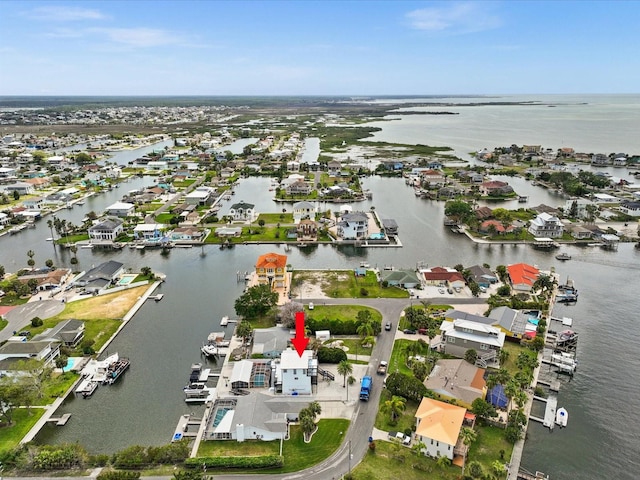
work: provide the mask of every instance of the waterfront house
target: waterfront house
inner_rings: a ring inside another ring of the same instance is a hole
[[[124,264],[113,260],[110,260],[99,265],[91,269],[83,274],[73,282],[77,286],[82,287],[88,291],[98,292],[105,289],[117,280],[116,279],[124,272]]]
[[[276,364],[276,390],[281,391],[283,395],[311,395],[312,391],[312,384],[317,384],[317,373],[318,363],[317,358],[313,358],[313,350],[304,350],[300,356],[296,350],[290,349],[286,349],[281,353],[280,362]]]
[[[337,235],[344,240],[360,240],[368,237],[368,222],[369,218],[367,214],[363,212],[355,212],[343,214],[337,224]]]
[[[455,455],[467,453],[465,448],[456,449],[457,446],[465,447],[459,440],[459,435],[465,419],[466,409],[462,407],[424,397],[421,402],[415,414],[416,422],[415,434],[419,443],[423,443],[424,447],[421,451],[425,455],[435,458],[443,456],[453,460]]]
[[[285,191],[287,195],[309,195],[313,188],[310,184],[302,180],[298,180],[286,186]]]
[[[252,355],[261,355],[266,358],[278,358],[281,354],[289,345],[291,338],[290,330],[279,326],[256,329],[253,330],[253,340]]]
[[[9,341],[0,347],[0,361],[11,359],[20,360],[25,360],[34,359],[42,362],[46,366],[54,364],[55,358],[59,356],[60,352],[60,342],[52,340],[36,341]]]
[[[274,253],[267,253],[259,257],[256,263],[255,268],[258,284],[263,284],[270,285],[274,291],[276,289],[286,288],[288,284],[288,278],[286,270],[287,256]]]
[[[135,212],[135,205],[131,203],[123,202],[116,202],[105,209],[106,215],[119,217],[123,218],[133,216]]]
[[[24,207],[30,210],[40,210],[43,208],[44,204],[44,198],[42,197],[31,197],[31,198],[24,200],[22,203]]]
[[[481,234],[488,234],[492,233],[492,231],[498,234],[503,234],[513,232],[516,228],[510,224],[506,226],[501,222],[493,219],[489,219],[482,222],[478,229]]]
[[[582,219],[588,218],[589,214],[587,210],[587,205],[594,205],[593,201],[583,198],[575,198],[566,200],[564,207],[565,216],[569,216],[574,204],[576,209],[576,217]]]
[[[382,219],[381,222],[382,220],[383,231],[388,235],[397,235],[398,233],[398,226],[397,222],[393,219]]]
[[[480,184],[479,189],[480,193],[484,196],[506,195],[514,192],[513,188],[506,182],[494,180],[486,181]]]
[[[288,438],[289,423],[298,418],[298,413],[309,405],[309,399],[304,397],[288,396],[274,396],[256,392],[252,392],[250,395],[228,398],[220,398],[215,401],[202,440],[234,440],[241,442],[248,440],[255,440],[270,441]]]
[[[309,219],[302,219],[298,224],[296,228],[296,236],[298,240],[305,241],[317,241],[318,225],[316,221]]]
[[[417,287],[422,284],[415,271],[407,269],[400,269],[398,270],[384,270],[380,271],[380,280],[391,286],[396,286],[408,289]]]
[[[534,237],[555,238],[562,237],[564,230],[564,226],[557,216],[543,212],[531,221],[528,230]]]
[[[497,276],[492,272],[490,268],[480,265],[475,265],[468,268],[471,278],[481,287],[489,288],[489,286],[498,282]]]
[[[466,284],[464,278],[460,272],[452,268],[442,267],[432,267],[420,271],[427,285],[438,286],[445,286],[453,288],[463,288]]]
[[[5,226],[9,224],[11,219],[10,219],[9,215],[3,212],[0,212],[0,226]]]
[[[298,224],[303,219],[315,219],[316,212],[316,208],[314,204],[310,202],[306,201],[301,201],[293,204],[292,211],[293,209],[293,216],[294,224]]]
[[[91,240],[105,240],[114,241],[123,231],[123,219],[115,217],[111,217],[105,219],[98,223],[88,228],[88,233]]]
[[[511,286],[514,290],[522,292],[530,292],[540,273],[540,272],[536,267],[523,263],[516,264],[507,265],[507,271]]]
[[[439,170],[430,169],[421,172],[420,175],[422,185],[428,188],[438,186],[444,186],[446,183],[446,179],[443,173]]]
[[[229,178],[233,176],[235,172],[234,168],[226,167],[222,169],[221,168],[220,174],[221,178]]]
[[[474,366],[463,359],[439,359],[431,372],[424,382],[425,386],[436,394],[438,398],[445,401],[450,400],[455,400],[457,404],[470,408],[473,401],[478,398],[484,398],[486,393],[486,383],[484,379],[485,369]]]
[[[201,186],[189,193],[184,197],[184,202],[188,204],[193,205],[205,206],[210,205],[214,202],[215,198],[214,194],[215,190],[211,187]]]
[[[526,337],[528,332],[533,332],[534,336],[537,329],[538,321],[538,315],[533,315],[529,312],[524,312],[505,306],[501,306],[491,310],[488,318],[491,320],[491,324],[505,333],[506,337],[514,339],[521,339]]]
[[[182,226],[178,227],[171,231],[170,236],[171,241],[177,241],[175,242],[186,241],[190,242],[195,241],[201,241],[204,239],[205,233],[203,230],[192,226]]]
[[[229,214],[233,219],[235,221],[244,221],[253,222],[256,217],[256,213],[254,209],[255,205],[251,204],[242,201],[232,205],[230,209]]]
[[[54,270],[47,268],[43,268],[38,270],[32,270],[28,275],[19,275],[18,280],[24,284],[28,284],[31,280],[35,280],[36,284],[35,290],[40,291],[47,291],[59,287],[70,277],[72,273],[70,269],[59,268]]]
[[[228,227],[219,227],[215,229],[215,235],[220,238],[240,237],[242,232],[242,227]]]
[[[55,326],[46,330],[40,334],[33,337],[32,341],[57,341],[61,343],[66,347],[73,348],[77,347],[84,337],[85,331],[85,323],[82,321],[74,319],[68,319],[60,322]]]
[[[476,350],[478,356],[486,361],[495,359],[502,348],[505,340],[505,334],[498,328],[486,324],[468,320],[457,319],[452,322],[445,319],[440,325],[440,329],[442,336],[442,351],[448,355],[452,355],[458,358],[464,358],[466,352],[470,349]]]
[[[582,226],[578,225],[571,225],[567,227],[573,238],[580,240],[588,239],[592,238],[593,233],[588,229]]]
[[[143,240],[148,241],[157,242],[161,241],[164,237],[164,232],[168,229],[167,225],[163,224],[151,223],[152,224],[142,223],[144,224],[139,224],[134,227],[134,238],[137,240]]]
[[[334,160],[327,162],[328,175],[331,177],[335,177],[340,175],[341,167],[342,169],[341,164],[339,161]]]

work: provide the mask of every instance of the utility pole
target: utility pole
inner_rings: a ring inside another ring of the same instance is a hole
[[[351,461],[352,457],[351,448],[351,440],[349,440],[349,459],[348,457],[349,464],[348,462],[349,467],[349,471],[348,472],[350,477],[351,471]]]

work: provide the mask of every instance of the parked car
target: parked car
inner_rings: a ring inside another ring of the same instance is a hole
[[[313,310],[314,309],[314,305],[311,301],[308,305],[308,309],[311,310]]]
[[[443,288],[439,288],[438,291],[440,294],[445,294],[445,290]]]
[[[411,442],[411,437],[404,434],[405,433],[392,431],[388,433],[389,439],[396,439],[400,441],[405,445],[409,445]]]
[[[416,334],[416,330],[410,329],[406,329],[402,331],[404,332],[402,333],[407,334]]]
[[[391,331],[392,327],[392,323],[389,321],[388,320],[385,324],[385,330],[387,331]]]

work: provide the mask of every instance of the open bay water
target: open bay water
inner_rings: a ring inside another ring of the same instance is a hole
[[[569,411],[568,428],[551,432],[535,424],[530,425],[522,465],[530,471],[540,470],[550,474],[552,479],[635,479],[640,468],[638,449],[640,445],[640,362],[637,354],[640,349],[637,290],[640,285],[640,250],[624,243],[616,253],[595,248],[563,247],[574,259],[563,263],[555,260],[553,253],[538,251],[529,246],[477,245],[443,227],[443,203],[415,198],[414,191],[398,179],[372,177],[363,180],[364,187],[372,190],[374,199],[353,205],[355,210],[367,210],[373,205],[381,217],[397,220],[403,248],[363,248],[322,246],[299,249],[286,253],[293,268],[356,268],[362,260],[373,266],[414,267],[419,261],[430,266],[487,263],[493,266],[526,261],[543,269],[555,268],[561,278],[574,280],[581,296],[575,306],[557,306],[553,315],[573,317],[575,330],[579,332],[578,370],[572,381],[563,381],[558,403]],[[284,253],[282,245],[250,245],[221,251],[216,247],[173,249],[167,257],[156,251],[123,250],[111,253],[81,249],[77,252],[82,270],[113,258],[136,270],[146,265],[169,276],[158,292],[166,294],[162,302],[147,302],[108,349],[130,358],[133,366],[114,387],[100,387],[91,399],[70,399],[59,411],[72,413],[72,420],[64,427],[47,426],[37,440],[41,442],[78,442],[94,453],[110,453],[133,444],[156,445],[168,443],[181,414],[202,411],[184,403],[182,389],[187,382],[191,363],[201,360],[199,349],[209,332],[219,330],[219,318],[234,314],[232,305],[244,286],[236,281],[236,273],[251,270],[258,256],[269,251]],[[0,238],[0,263],[12,272],[12,260],[18,258],[18,266],[27,263],[26,250],[34,249],[38,263],[53,257],[57,264],[69,266],[69,254],[62,250],[54,257],[52,245],[44,240],[51,234],[42,220],[35,229],[27,229],[17,235]],[[268,178],[252,178],[241,181],[230,204],[241,200],[254,203],[259,212],[275,212],[291,206],[273,203]],[[99,211],[116,200],[109,196],[124,192],[123,187],[96,197],[90,209]],[[531,205],[553,202],[545,190],[528,191]],[[427,143],[422,135],[412,137],[410,143]],[[75,215],[77,207],[64,213]],[[395,123],[382,122],[383,129]],[[135,181],[153,183],[149,178]],[[519,121],[527,123],[526,113]]]

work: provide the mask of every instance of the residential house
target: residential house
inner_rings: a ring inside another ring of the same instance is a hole
[[[557,238],[562,237],[564,230],[564,226],[557,216],[543,212],[531,221],[528,230],[534,237],[553,238]]]
[[[474,210],[475,217],[479,220],[485,220],[490,218],[493,216],[493,212],[491,208],[486,206],[483,206],[478,208]]]
[[[425,455],[436,458],[443,456],[453,460],[455,455],[460,453],[465,454],[467,449],[457,447],[463,445],[459,440],[459,435],[465,419],[466,408],[425,397],[421,402],[415,414],[416,422],[415,434],[418,441],[425,445],[421,452]]]
[[[185,203],[189,204],[194,205],[204,206],[213,204],[215,200],[214,189],[210,187],[202,186],[204,187],[198,187],[194,190],[186,195],[184,198]]]
[[[438,186],[444,186],[446,183],[446,178],[443,173],[439,170],[430,169],[424,171],[420,174],[422,185],[427,187]]]
[[[317,358],[313,358],[313,350],[304,350],[300,356],[296,350],[290,349],[286,349],[281,354],[280,361],[276,368],[276,390],[281,390],[283,395],[310,395],[312,392],[312,384],[317,384],[317,373],[318,363]]]
[[[408,289],[418,287],[421,283],[415,271],[406,269],[400,269],[398,270],[384,270],[380,271],[380,280],[391,286],[396,286]]]
[[[327,162],[327,167],[329,176],[331,177],[335,177],[340,175],[341,169],[341,163],[338,161],[334,160]]]
[[[9,341],[0,347],[0,361],[10,359],[25,360],[34,359],[42,362],[46,365],[53,365],[56,357],[60,355],[60,342],[51,340],[46,340],[42,341]]]
[[[234,175],[235,171],[234,169],[229,167],[224,167],[226,168],[221,169],[220,175],[223,179],[232,177]]]
[[[606,166],[610,164],[610,160],[608,156],[604,154],[601,153],[597,153],[592,156],[591,160],[591,164],[595,166]]]
[[[252,392],[250,395],[228,398],[219,398],[214,402],[209,420],[202,440],[234,440],[241,442],[248,440],[255,440],[270,441],[288,438],[289,430],[289,423],[298,417],[300,411],[308,406],[310,398],[291,396],[274,396],[256,392]]]
[[[442,351],[448,355],[452,355],[458,358],[464,358],[466,352],[470,349],[476,350],[478,357],[487,361],[495,359],[497,355],[504,345],[505,337],[505,333],[498,328],[486,324],[468,320],[457,319],[452,322],[445,319],[440,326],[440,330],[442,334]]]
[[[507,266],[507,271],[512,288],[517,291],[522,292],[529,292],[532,288],[540,273],[540,272],[536,267],[523,263],[519,263],[517,264],[512,264]]]
[[[464,278],[460,272],[452,268],[444,267],[433,267],[419,271],[421,272],[427,285],[440,286],[447,286],[453,288],[463,288],[466,284]]]
[[[115,282],[118,277],[124,272],[124,264],[113,260],[110,260],[95,267],[86,272],[74,281],[74,285],[81,287],[88,291],[98,292],[105,289],[110,285]]]
[[[521,339],[527,336],[527,333],[531,333],[535,336],[539,319],[538,311],[534,316],[529,312],[523,312],[519,310],[515,310],[506,306],[501,306],[491,310],[488,318],[492,321],[491,324],[496,327],[501,329],[508,338]]]
[[[31,197],[31,198],[24,200],[22,203],[24,207],[30,210],[40,210],[43,208],[44,204],[44,198],[42,197]]]
[[[139,224],[134,227],[134,238],[137,240],[142,240],[156,242],[161,241],[164,237],[165,232],[168,228],[168,226],[164,224],[150,223],[152,224],[142,223],[144,224]]]
[[[297,172],[300,171],[300,162],[293,160],[292,161],[288,161],[286,165],[287,171],[293,172]]]
[[[205,237],[205,232],[201,229],[191,226],[181,226],[183,227],[178,227],[171,231],[170,236],[171,241],[179,242],[184,241],[192,242],[195,241],[203,241]]]
[[[133,216],[135,212],[135,205],[131,203],[123,202],[116,202],[105,209],[106,215],[119,217],[123,218]]]
[[[316,221],[309,219],[302,219],[298,224],[296,228],[296,234],[298,240],[306,240],[313,241],[317,240],[318,228],[318,224]]]
[[[290,330],[279,326],[256,329],[253,330],[253,340],[252,355],[261,355],[266,358],[279,358],[281,354],[289,345],[291,338]]]
[[[633,201],[631,202],[623,202],[620,206],[620,211],[628,215],[636,217],[640,217],[640,201]]]
[[[70,277],[72,273],[70,269],[59,268],[54,270],[47,268],[43,268],[41,269],[32,271],[32,272],[26,275],[21,275],[17,278],[22,284],[27,284],[32,280],[36,280],[36,285],[35,290],[42,291],[46,291],[54,289],[61,286]]]
[[[288,185],[285,189],[287,195],[309,195],[314,188],[308,183],[301,180],[298,180]]]
[[[384,232],[388,235],[397,235],[398,233],[398,226],[397,222],[393,219],[381,219]]]
[[[576,225],[571,225],[567,227],[571,234],[574,239],[578,240],[591,239],[593,234],[592,231],[582,226]]]
[[[33,185],[34,189],[39,190],[49,187],[51,183],[51,180],[47,177],[37,177],[33,178],[28,178],[24,180],[25,182],[30,184]]]
[[[113,217],[105,219],[94,225],[88,228],[88,233],[91,240],[104,240],[115,241],[118,236],[124,231],[123,222],[122,218]]]
[[[514,192],[513,188],[506,182],[494,180],[486,181],[480,184],[479,190],[482,195],[485,196],[506,195]]]
[[[589,214],[587,210],[587,205],[594,205],[594,203],[590,200],[582,198],[574,198],[565,201],[564,209],[565,215],[569,215],[573,207],[574,202],[575,203],[576,209],[576,217],[582,219],[588,218]]]
[[[463,359],[440,359],[436,363],[431,372],[425,380],[424,383],[427,388],[432,391],[442,400],[455,400],[457,404],[470,408],[474,400],[478,398],[484,399],[486,392],[486,382],[484,379],[485,369],[472,365]]]
[[[255,205],[251,204],[242,201],[232,205],[230,209],[229,214],[233,219],[235,221],[246,221],[253,222],[256,217],[256,213],[254,209]]]
[[[85,323],[82,321],[74,319],[68,319],[60,322],[55,326],[33,337],[32,341],[57,341],[66,347],[73,348],[77,347],[84,337],[85,333]]]
[[[481,287],[489,288],[489,286],[498,282],[498,278],[496,274],[489,268],[482,265],[474,265],[468,268],[471,278]]]
[[[0,212],[0,226],[5,226],[9,224],[11,220],[11,219],[8,214],[4,213],[5,212]]]
[[[194,209],[182,212],[179,216],[180,223],[187,225],[192,225],[190,226],[196,225],[200,222],[201,218],[199,212]]]
[[[337,224],[337,235],[344,240],[360,240],[368,237],[368,224],[369,218],[367,214],[363,212],[344,213]]]
[[[489,219],[484,221],[480,224],[478,229],[481,234],[489,234],[493,233],[502,234],[513,232],[516,228],[510,224],[506,226],[501,222],[497,220],[493,219]]]
[[[303,219],[315,219],[316,211],[316,207],[313,203],[306,201],[301,201],[293,204],[292,211],[293,209],[293,216],[294,224],[298,224]]]
[[[288,285],[288,278],[286,270],[287,260],[287,256],[274,253],[267,253],[259,257],[255,266],[255,270],[259,284],[265,284],[269,285],[274,289],[286,288]]]
[[[17,192],[20,195],[29,195],[34,194],[35,190],[34,186],[29,183],[25,182],[15,182],[15,183],[4,186],[5,193],[13,194],[13,192]]]

